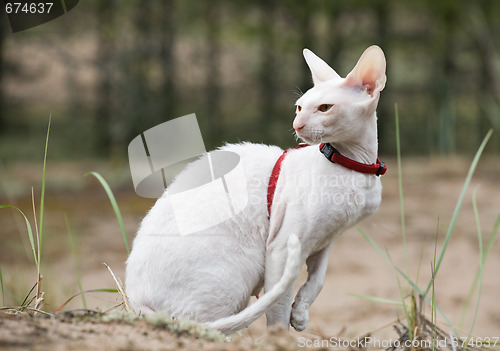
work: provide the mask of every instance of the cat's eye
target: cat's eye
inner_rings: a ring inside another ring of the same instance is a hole
[[[332,108],[333,106],[333,104],[323,104],[318,107],[318,111],[325,112],[326,112]]]

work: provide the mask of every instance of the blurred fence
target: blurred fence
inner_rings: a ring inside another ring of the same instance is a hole
[[[297,92],[306,90],[312,85],[309,72],[302,58],[301,50],[307,46],[324,59],[343,76],[350,71],[365,48],[373,44],[379,44],[387,54],[388,79],[378,110],[381,155],[395,152],[394,104],[398,102],[404,154],[472,154],[490,127],[500,127],[500,64],[498,53],[500,34],[500,1],[491,0],[473,1],[458,0],[428,1],[406,0],[336,1],[256,0],[212,1],[178,0],[147,1],[85,0],[64,17],[26,31],[12,34],[3,15],[0,38],[0,157],[7,159],[26,158],[39,155],[49,114],[53,116],[53,154],[62,157],[116,156],[125,157],[128,143],[139,133],[164,121],[191,113],[196,113],[207,147],[211,149],[225,142],[245,140],[291,146],[295,143],[291,129]],[[500,151],[500,144],[495,137],[488,147],[491,154]]]

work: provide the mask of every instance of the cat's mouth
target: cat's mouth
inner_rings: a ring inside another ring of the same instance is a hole
[[[295,133],[296,139],[299,140],[299,139],[306,143],[310,145],[314,145],[319,144],[323,142],[323,134],[321,131],[317,130],[304,130],[302,129],[298,131],[296,129]]]

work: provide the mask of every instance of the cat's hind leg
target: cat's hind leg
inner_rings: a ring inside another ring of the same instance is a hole
[[[295,330],[302,331],[306,328],[309,318],[309,309],[312,303],[316,298],[321,290],[324,282],[328,264],[328,257],[331,246],[330,245],[325,248],[310,256],[306,261],[308,276],[307,280],[299,290],[295,298],[292,308],[290,321]]]

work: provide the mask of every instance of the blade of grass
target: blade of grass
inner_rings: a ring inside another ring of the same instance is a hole
[[[39,228],[38,226],[36,212],[35,197],[34,193],[34,189],[33,187],[31,188],[32,204],[33,216],[35,232],[36,243],[37,253],[37,262],[36,266],[37,272],[37,282],[41,281],[40,276],[41,278],[40,269],[40,251],[41,253],[40,244]],[[38,299],[41,293],[41,286],[37,284],[36,298]]]
[[[22,307],[24,307],[30,304],[36,297],[37,296],[30,298],[31,293],[34,291],[37,286],[38,282],[37,280],[28,293],[25,297],[22,303],[21,304]]]
[[[418,285],[420,277],[420,275],[423,259],[424,250],[424,246],[422,245],[420,252],[416,275],[415,282]]]
[[[370,301],[387,304],[399,306],[403,306],[404,308],[404,304],[400,301],[393,300],[381,298],[373,296],[361,294],[351,293],[347,293],[346,295],[358,298],[365,300]]]
[[[43,307],[44,299],[44,293],[41,289],[43,280],[43,276],[41,274],[38,276],[37,285],[37,294],[35,297],[35,303],[34,308],[37,309],[41,309],[42,305]]]
[[[12,190],[11,182],[10,177],[2,160],[0,156],[0,187],[2,188],[3,192],[6,196],[7,202],[12,204],[16,203],[14,194]],[[29,260],[30,253],[28,248],[29,246],[27,242],[26,243],[27,238],[25,237],[23,229],[22,230],[23,225],[18,217],[14,216],[15,225],[17,226],[17,231],[22,241],[22,246],[25,251],[27,257]]]
[[[3,277],[1,267],[0,268],[0,286],[2,294],[2,306],[5,306],[5,293],[4,288]]]
[[[472,201],[473,207],[476,223],[479,248],[479,256],[480,260],[479,265],[479,274],[477,298],[473,318],[469,332],[468,337],[470,338],[472,334],[475,324],[477,317],[477,313],[478,313],[481,294],[482,288],[483,274],[484,258],[483,245],[482,232],[480,222],[479,213],[477,205],[477,192],[478,188],[476,188],[473,193]]]
[[[129,312],[134,313],[134,312],[129,303],[128,298],[124,290],[123,284],[121,282],[115,275],[111,268],[105,262],[104,264],[109,271],[113,278],[118,288],[119,293],[121,294],[126,311]]]
[[[84,175],[91,175],[95,177],[100,183],[104,189],[109,199],[120,227],[123,238],[126,248],[127,253],[129,256],[130,252],[127,237],[125,230],[123,219],[119,208],[113,193],[109,185],[103,177],[99,173],[95,172],[90,172]]]
[[[37,259],[38,274],[40,274],[41,258],[41,250],[43,234],[44,205],[45,196],[46,178],[46,168],[48,149],[51,121],[51,114],[50,114],[47,131],[46,138],[44,154],[43,166],[42,179],[41,189],[40,208],[39,232],[38,237],[39,242],[38,249],[38,261]]]
[[[458,216],[460,210],[467,190],[480,158],[483,152],[485,147],[489,140],[493,132],[493,129],[490,129],[483,140],[475,155],[470,167],[460,195],[455,208],[451,221],[449,225],[437,263],[435,267],[434,276],[437,275],[442,261],[455,226]],[[433,283],[431,279],[424,293],[424,297],[426,296],[430,289]]]
[[[400,132],[399,125],[399,117],[398,104],[395,104],[395,117],[396,139],[397,156],[398,178],[398,188],[399,194],[401,225],[403,244],[404,253],[405,261],[405,271],[409,277],[409,268],[407,248],[406,228],[405,223],[404,195],[403,192],[402,166],[401,155]]]
[[[396,147],[398,175],[398,186],[400,210],[401,231],[402,235],[404,255],[405,269],[406,275],[409,276],[409,268],[407,246],[406,230],[405,219],[404,198],[403,187],[402,168],[401,149],[400,134],[399,121],[399,114],[398,105],[396,102],[395,107],[395,118],[396,140]],[[412,320],[407,308],[405,301],[405,294],[401,285],[398,275],[396,275],[398,286],[407,324],[409,327],[409,334],[411,341],[413,338],[413,331]],[[418,276],[417,279],[418,282]]]
[[[439,232],[437,229],[436,233],[436,237],[434,249],[434,253],[433,260],[431,263],[431,279],[432,285],[431,308],[431,321],[433,328],[432,327],[433,336],[432,334],[433,341],[432,350],[435,350],[435,342],[437,337],[436,332],[437,316],[436,310],[437,310],[436,302],[435,289],[435,274],[437,253],[438,239]],[[439,229],[439,222],[438,227]]]
[[[462,313],[459,326],[462,330],[468,310],[479,281],[479,266],[474,277],[473,283],[471,285]],[[484,253],[484,261],[485,263],[490,252],[494,241],[499,231],[500,227],[500,213],[497,217],[485,248]]]
[[[436,329],[437,320],[435,296],[435,274],[434,276],[435,268],[435,258],[434,260],[431,264],[431,269],[432,279],[431,277],[433,284],[432,283],[431,310],[431,314],[432,336],[432,351],[436,350],[435,349],[436,340],[437,336]]]
[[[17,207],[10,205],[0,205],[0,208],[12,208],[18,211],[23,217],[25,221],[29,239],[30,245],[33,253],[34,259],[35,264],[38,266],[38,262],[36,250],[34,240],[33,234],[30,222],[29,221],[23,211]]]
[[[71,251],[74,261],[76,273],[78,287],[82,292],[83,290],[81,276],[80,266],[78,257],[76,251],[76,247],[72,231],[69,222],[69,220],[66,213],[64,213],[64,217],[66,225]],[[82,303],[84,308],[87,309],[87,305],[86,301],[85,296],[84,294],[81,295],[82,299]]]
[[[90,290],[82,291],[72,296],[61,305],[54,313],[54,315],[56,315],[61,312],[68,303],[76,297],[80,295],[82,295],[88,293],[104,292],[107,293],[115,293],[120,292],[116,289],[94,289]]]
[[[407,321],[409,336],[410,340],[413,340],[413,334],[414,328],[412,324],[412,319],[408,311],[408,309],[405,302],[405,296],[400,281],[399,277],[396,273],[397,284],[398,282],[398,288],[401,296],[402,302],[401,302],[405,315],[405,317]]]

